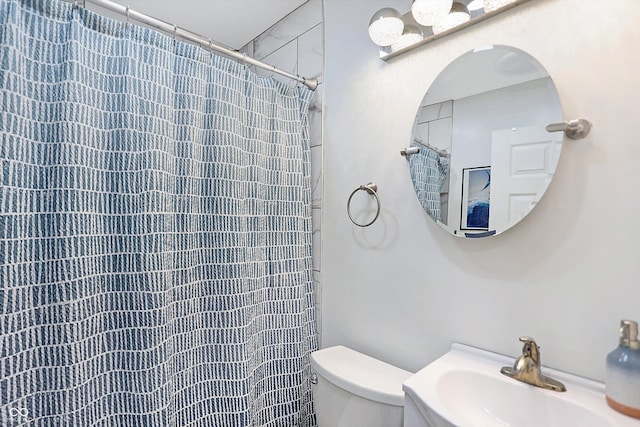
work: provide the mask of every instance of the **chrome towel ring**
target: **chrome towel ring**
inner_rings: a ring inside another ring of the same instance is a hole
[[[360,227],[365,227],[369,226],[375,222],[379,216],[381,207],[380,200],[377,194],[377,184],[370,182],[368,184],[362,185],[354,190],[351,194],[347,202],[347,212],[350,219],[352,223]],[[365,191],[375,197],[377,204],[377,209],[375,217],[369,223],[365,224],[359,224],[354,220],[350,211],[350,204],[353,196],[360,190]]]

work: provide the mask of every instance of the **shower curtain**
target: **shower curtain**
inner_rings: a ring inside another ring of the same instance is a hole
[[[427,146],[415,141],[410,146],[420,148],[419,152],[410,156],[409,159],[410,169],[415,192],[423,208],[436,220],[443,222],[441,206],[441,194],[443,185],[446,181],[449,174],[450,162],[448,157],[441,156],[438,152]]]
[[[309,355],[317,346],[311,258],[310,157],[307,114],[311,91],[256,76],[243,65],[147,29],[113,21],[59,0],[0,0],[0,424],[6,426],[313,426]]]

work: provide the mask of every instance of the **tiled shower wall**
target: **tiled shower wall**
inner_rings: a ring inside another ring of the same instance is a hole
[[[313,215],[313,259],[314,281],[316,288],[316,308],[318,331],[320,331],[321,317],[321,239],[320,234],[322,199],[322,150],[323,130],[322,121],[324,44],[323,29],[323,0],[309,0],[266,31],[247,45],[242,50],[254,58],[296,75],[318,79],[319,83],[310,106],[309,115],[312,163],[313,193],[312,209]],[[274,77],[294,86],[295,81],[276,75]],[[258,75],[271,75],[269,71],[257,69]]]

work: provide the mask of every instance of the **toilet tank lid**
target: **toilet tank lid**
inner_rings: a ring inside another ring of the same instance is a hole
[[[341,345],[338,346],[330,347],[316,351],[311,354],[311,366],[318,374],[336,386],[352,394],[374,401],[396,406],[404,406],[404,393],[402,389],[402,383],[414,374]]]

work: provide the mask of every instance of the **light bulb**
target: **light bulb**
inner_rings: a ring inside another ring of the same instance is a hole
[[[420,25],[427,26],[432,26],[446,16],[451,9],[454,0],[414,0],[411,7],[411,11],[414,18]]]
[[[433,30],[434,34],[438,34],[452,28],[462,24],[470,20],[470,15],[468,10],[463,4],[458,2],[454,2],[449,14],[433,26]]]
[[[421,41],[424,37],[422,31],[417,27],[413,25],[405,25],[403,32],[400,36],[395,39],[391,46],[392,51],[396,51],[412,45]]]
[[[369,35],[374,43],[380,46],[390,46],[396,38],[402,34],[404,26],[401,16],[394,8],[383,8],[375,13],[371,19],[369,26]]]
[[[506,5],[514,2],[516,0],[484,0],[484,8],[485,12],[490,12],[500,8]]]

